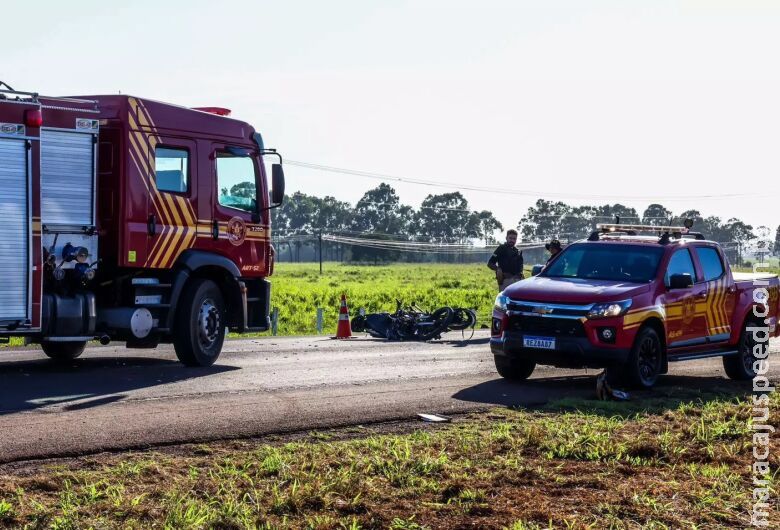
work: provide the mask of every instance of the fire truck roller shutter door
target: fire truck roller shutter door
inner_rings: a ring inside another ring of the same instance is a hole
[[[43,225],[93,226],[94,192],[94,136],[88,133],[41,129],[41,184],[42,194],[41,215]]]
[[[0,280],[3,284],[0,290],[0,328],[4,321],[16,321],[29,319],[29,291],[31,270],[29,257],[30,243],[30,220],[29,216],[27,144],[25,140],[17,139],[0,138],[0,211],[0,218],[4,222],[0,228]]]

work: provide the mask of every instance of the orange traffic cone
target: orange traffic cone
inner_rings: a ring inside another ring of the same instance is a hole
[[[347,307],[346,296],[342,293],[339,314],[339,319],[338,321],[336,339],[346,339],[352,337],[348,308]]]

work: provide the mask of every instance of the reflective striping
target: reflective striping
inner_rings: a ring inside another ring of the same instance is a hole
[[[153,120],[141,101],[134,98],[129,98],[130,107],[129,118],[131,129],[145,128],[152,131],[148,134],[139,130],[130,131],[131,143],[141,164],[147,171],[141,171],[141,177],[150,193],[153,205],[164,227],[147,256],[146,266],[154,268],[168,268],[183,251],[191,246],[196,234],[196,217],[189,201],[179,196],[161,192],[157,189],[150,155],[159,142]]]
[[[148,252],[144,266],[151,268],[170,268],[182,253],[193,246],[198,238],[213,238],[213,227],[211,221],[198,220],[190,200],[177,194],[162,192],[157,189],[154,168],[154,149],[160,142],[154,121],[142,101],[131,97],[128,110],[130,157],[150,197],[152,207],[162,228],[155,237]],[[247,225],[247,228],[256,227],[260,229],[257,233],[249,229],[246,235],[246,241],[257,242],[270,240],[270,228],[262,225]],[[221,222],[219,226],[218,239],[227,239],[227,223]]]
[[[28,308],[29,282],[29,248],[30,226],[27,191],[28,184],[27,163],[27,149],[25,140],[0,138],[0,213],[0,217],[3,221],[3,228],[0,232],[0,274],[3,284],[0,290],[0,320],[29,320]]]
[[[44,224],[51,224],[89,226],[93,224],[94,192],[94,150],[93,135],[89,133],[41,129],[41,216]]]

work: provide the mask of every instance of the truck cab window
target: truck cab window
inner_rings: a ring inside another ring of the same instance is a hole
[[[716,248],[706,247],[700,247],[696,249],[698,257],[704,273],[704,277],[705,281],[711,281],[720,278],[724,272],[724,268]]]
[[[249,212],[255,212],[257,192],[255,163],[250,156],[237,156],[224,152],[218,152],[216,160],[218,195],[218,201],[220,205]]]
[[[694,282],[696,281],[696,273],[690,253],[688,249],[682,249],[675,252],[670,259],[664,278],[665,285],[668,287],[670,284],[670,277],[675,274],[689,274]]]
[[[164,147],[157,147],[155,150],[155,179],[158,190],[179,193],[184,193],[188,191],[188,151],[183,149],[176,149]]]

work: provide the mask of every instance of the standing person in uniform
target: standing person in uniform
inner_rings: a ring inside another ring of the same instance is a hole
[[[487,265],[490,269],[495,271],[499,290],[502,291],[512,284],[523,279],[523,257],[522,252],[517,249],[516,245],[518,234],[516,230],[510,228],[506,235],[506,242],[500,245],[489,259]]]

